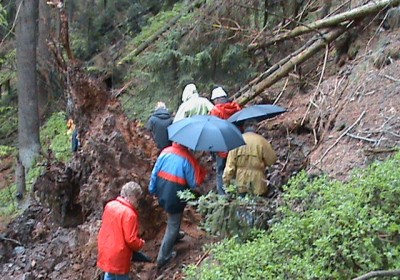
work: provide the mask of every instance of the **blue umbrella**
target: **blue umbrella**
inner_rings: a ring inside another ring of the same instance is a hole
[[[232,115],[228,120],[230,122],[239,125],[243,124],[243,122],[247,120],[254,119],[257,121],[260,121],[272,118],[285,112],[286,112],[286,109],[276,105],[267,105],[264,104],[260,105],[254,105],[244,108],[241,110]]]
[[[245,145],[241,132],[235,125],[227,121],[214,116],[206,115],[198,115],[183,119],[172,124],[168,128],[169,139],[185,146],[195,151],[211,151],[216,152],[221,151],[228,151],[240,146]]]

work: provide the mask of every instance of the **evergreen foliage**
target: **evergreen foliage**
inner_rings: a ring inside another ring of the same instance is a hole
[[[187,279],[350,279],[370,271],[393,269],[400,267],[400,207],[398,202],[400,198],[400,152],[386,162],[376,162],[366,169],[357,171],[349,182],[344,183],[323,177],[311,180],[304,171],[291,180],[285,188],[284,203],[278,210],[277,218],[268,231],[259,235],[257,239],[243,243],[238,242],[235,238],[224,240],[212,247],[212,256],[198,269],[192,266],[186,269]]]
[[[123,103],[128,115],[133,118],[147,119],[157,101],[162,100],[173,111],[177,109],[181,101],[182,90],[187,83],[194,82],[197,86],[201,95],[208,97],[212,88],[217,84],[224,85],[227,89],[237,87],[237,81],[246,80],[255,75],[256,71],[252,62],[251,57],[247,51],[247,46],[241,34],[232,37],[232,30],[215,30],[211,24],[202,18],[202,14],[213,8],[212,3],[207,3],[205,9],[195,10],[182,16],[176,25],[163,35],[162,39],[155,42],[144,52],[135,57],[135,52],[131,52],[120,60],[119,64],[132,64],[125,79],[136,81],[130,89],[131,95],[123,97]],[[152,18],[149,25],[143,29],[141,33],[133,39],[131,45],[133,50],[149,38],[184,10],[184,4],[175,4],[171,11],[164,11]],[[251,15],[241,14],[243,19]]]
[[[221,238],[234,237],[240,240],[248,240],[253,238],[258,229],[263,230],[268,227],[268,223],[272,218],[275,213],[275,207],[266,200],[257,196],[246,195],[245,197],[238,197],[235,195],[236,191],[236,187],[232,185],[228,189],[228,195],[222,196],[214,192],[210,192],[206,195],[201,196],[197,201],[184,192],[180,197],[189,201],[189,204],[196,206],[197,211],[203,215],[202,228],[210,234]]]
[[[0,85],[2,85],[8,80],[17,78],[16,77],[16,71],[15,67],[16,57],[16,51],[15,49],[8,52],[7,51],[4,55],[0,55],[0,63],[2,71],[0,73]]]
[[[5,27],[7,24],[7,13],[2,4],[0,2],[0,26]]]
[[[0,139],[4,139],[6,141],[8,137],[10,137],[12,134],[17,132],[18,123],[17,114],[17,109],[16,107],[8,106],[1,106],[0,104]],[[4,144],[12,144],[10,143],[1,143]]]

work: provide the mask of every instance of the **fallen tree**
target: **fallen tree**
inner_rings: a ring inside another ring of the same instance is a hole
[[[248,89],[239,95],[235,94],[238,103],[244,105],[264,91],[264,90],[272,85],[284,77],[297,66],[304,62],[326,46],[328,44],[336,39],[347,30],[349,26],[339,26],[329,31],[325,32],[322,36],[318,35],[317,39],[313,38],[309,41],[312,41],[311,45],[310,45],[302,51],[294,56],[290,55],[290,59],[284,59],[285,63],[282,65],[276,64],[270,68],[277,69],[266,77],[257,81],[253,86],[248,87]]]
[[[258,40],[258,43],[254,43],[249,45],[250,50],[266,47],[290,38],[291,38],[323,28],[331,27],[343,23],[362,18],[369,15],[374,14],[385,8],[392,6],[397,6],[400,4],[400,0],[383,0],[381,1],[376,1],[339,14],[335,15],[322,19],[316,21],[305,25],[299,26],[289,31],[275,36],[269,39],[264,37]]]

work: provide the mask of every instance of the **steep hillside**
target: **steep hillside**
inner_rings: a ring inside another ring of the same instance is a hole
[[[151,49],[122,66],[132,77],[127,76],[118,91],[114,88],[110,90],[102,77],[95,79],[84,70],[79,63],[69,62],[70,91],[75,101],[74,113],[81,137],[82,148],[67,165],[50,161],[47,172],[41,176],[36,184],[36,199],[32,197],[25,212],[1,231],[0,246],[2,267],[0,273],[4,279],[99,279],[101,273],[96,267],[97,248],[96,239],[101,220],[102,207],[106,201],[117,195],[122,183],[131,180],[139,182],[146,190],[151,169],[158,153],[147,132],[143,128],[140,120],[131,120],[140,110],[149,112],[159,97],[165,98],[171,107],[176,104],[180,96],[179,85],[188,78],[182,76],[167,85],[158,79],[157,89],[176,90],[173,94],[151,96],[145,94],[152,90],[149,86],[157,82],[160,72],[151,72],[146,64],[140,76],[133,76],[132,68],[140,66],[155,49]],[[346,179],[354,168],[364,166],[372,160],[388,157],[399,147],[400,141],[400,71],[400,36],[399,29],[384,30],[379,27],[380,21],[369,19],[364,21],[365,28],[358,29],[359,34],[350,44],[358,50],[355,55],[346,55],[340,66],[335,61],[335,49],[333,44],[326,49],[304,63],[301,72],[297,69],[254,99],[252,103],[276,103],[288,109],[288,112],[274,119],[261,122],[259,132],[269,139],[277,152],[279,160],[271,169],[269,179],[277,194],[269,202],[276,205],[282,185],[293,175],[303,169],[313,174],[325,173],[337,179]],[[188,235],[177,245],[178,257],[162,271],[157,270],[155,263],[133,263],[132,279],[184,279],[181,270],[184,265],[191,264],[199,265],[209,252],[203,250],[203,245],[214,240],[198,227],[201,218],[194,208],[187,207],[182,228]],[[142,226],[141,234],[147,241],[144,250],[152,259],[156,258],[165,226],[165,217],[152,197],[147,195],[140,210]],[[200,69],[191,78],[198,78],[201,86],[208,92],[209,83],[226,82],[234,92],[251,79],[239,76],[246,65],[232,63],[234,79],[230,80],[222,74],[215,75],[209,82],[202,78]],[[209,173],[203,192],[215,189],[215,172],[205,153],[195,153]],[[281,51],[273,54],[270,63],[273,64],[305,42],[298,39],[281,44]],[[201,6],[196,9],[195,22],[204,22],[204,16],[214,18],[223,8],[217,9],[213,17],[207,14],[213,6],[206,9]],[[196,29],[189,29],[195,32],[183,35],[185,42],[200,42]],[[264,57],[257,63],[255,69],[265,70]],[[184,72],[183,66],[178,73],[168,72],[167,79]],[[227,59],[227,52],[216,52]],[[145,78],[153,74],[148,84]],[[156,70],[163,70],[159,65],[155,65]],[[207,47],[207,41],[198,48]],[[183,50],[175,50],[183,55]]]

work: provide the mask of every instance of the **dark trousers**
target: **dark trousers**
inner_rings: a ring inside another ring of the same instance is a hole
[[[183,212],[182,213],[170,214],[168,212],[168,216],[167,227],[162,242],[157,259],[157,261],[158,265],[162,266],[163,265],[169,261],[172,255],[173,249],[173,247],[176,241],[180,229]]]
[[[216,158],[216,162],[217,180],[217,190],[218,194],[223,195],[227,194],[226,193],[224,189],[223,182],[223,174],[226,164],[226,158],[224,158],[220,157],[217,153]]]

